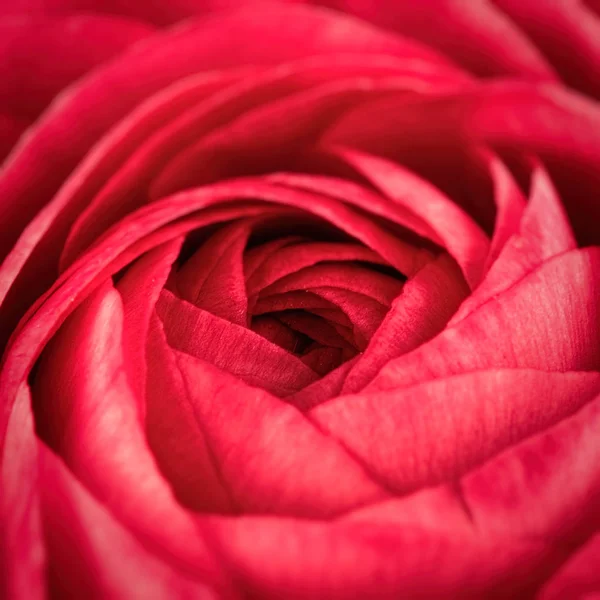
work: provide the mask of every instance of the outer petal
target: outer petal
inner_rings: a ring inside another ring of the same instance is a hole
[[[201,580],[177,570],[151,551],[129,531],[95,498],[76,479],[52,452],[40,444],[41,452],[40,485],[42,497],[45,535],[49,554],[49,592],[58,597],[109,597],[118,600],[126,600],[136,596],[152,599],[188,598],[202,600],[213,600],[228,596],[222,592],[218,595]]]
[[[34,120],[46,107],[55,96],[71,83],[89,71],[122,52],[129,46],[151,35],[154,28],[139,22],[113,17],[89,16],[58,18],[35,18],[19,17],[0,21],[0,73],[3,83],[0,93],[0,109],[23,119]]]
[[[0,114],[0,164],[2,164],[7,155],[8,155],[17,141],[28,125],[27,121],[18,118],[13,115],[4,114]]]
[[[587,6],[586,0],[568,0],[560,2],[551,2],[536,0],[525,3],[512,0],[494,0],[495,4],[505,12],[530,38],[537,47],[541,50],[564,80],[570,85],[593,96],[600,97],[600,16]]]
[[[415,161],[415,154],[425,165],[439,155],[447,161],[453,152],[465,147],[465,141],[489,145],[508,155],[531,153],[542,158],[561,196],[579,242],[585,244],[599,242],[598,231],[592,224],[600,218],[599,205],[594,200],[594,191],[598,185],[597,165],[600,158],[600,140],[597,133],[600,122],[600,110],[597,104],[560,87],[552,85],[532,85],[513,82],[497,82],[463,93],[446,95],[436,99],[396,97],[364,104],[343,117],[328,134],[328,141],[384,156],[409,164]],[[443,163],[431,175],[456,175],[456,170]],[[474,168],[467,156],[462,158],[456,166]],[[382,114],[388,115],[384,120],[375,117]]]
[[[211,571],[213,564],[204,540],[195,532],[192,517],[175,500],[168,484],[161,475],[152,457],[142,430],[137,401],[133,394],[122,352],[123,311],[120,295],[107,283],[88,299],[72,316],[54,338],[37,373],[34,392],[35,412],[38,432],[61,456],[82,483],[150,548],[164,559],[201,573]]]
[[[312,55],[346,52],[385,54],[423,60],[434,65],[443,65],[447,62],[417,44],[386,35],[355,20],[320,10],[273,5],[267,15],[249,8],[205,20],[191,27],[155,38],[139,50],[128,53],[126,57],[96,74],[80,88],[74,90],[49,112],[11,163],[1,182],[3,192],[10,190],[15,204],[2,208],[4,219],[10,218],[20,232],[36,212],[46,204],[82,156],[107,128],[120,119],[140,101],[171,82],[197,71],[235,67],[242,65],[272,65]],[[44,194],[33,198],[30,193],[32,177],[44,182]],[[15,208],[19,194],[30,197],[28,203],[19,206],[18,215]],[[337,34],[342,24],[346,25],[343,38]],[[70,133],[76,128],[80,137],[75,141]],[[12,237],[4,243],[9,249],[14,241]],[[59,163],[50,159],[58,154],[62,157]],[[111,98],[107,106],[100,100]],[[273,46],[281,50],[276,53],[272,53]],[[76,124],[87,124],[79,129]],[[247,44],[249,38],[255,43]]]
[[[326,524],[255,516],[210,522],[221,556],[233,569],[247,593],[263,598],[343,600],[372,597],[392,600],[401,597],[474,599],[532,598],[548,578],[592,535],[599,525],[600,477],[597,431],[600,424],[600,396],[572,416],[505,452],[464,477],[459,484],[424,490],[418,494],[373,505]]]
[[[382,0],[376,4],[354,0],[317,0],[323,4],[338,8],[381,26],[427,43],[479,75],[514,75],[541,80],[554,78],[552,67],[538,49],[516,25],[491,2],[484,0],[474,0],[470,2],[458,2],[454,0],[407,0],[400,2],[393,0]]]
[[[23,385],[12,411],[8,425],[8,434],[1,454],[0,487],[0,553],[2,564],[0,580],[0,591],[3,597],[18,600],[43,600],[45,596],[45,584],[46,551],[43,538],[37,468],[38,454],[31,408],[31,396],[27,386]]]
[[[584,546],[574,553],[559,570],[544,586],[539,595],[540,600],[559,600],[563,598],[596,598],[600,592],[600,578],[597,567],[600,563],[600,534],[596,533]]]
[[[166,26],[197,15],[201,15],[217,10],[235,8],[239,4],[234,0],[174,0],[167,2],[160,0],[150,0],[141,3],[124,0],[7,0],[3,3],[0,14],[22,14],[47,15],[77,13],[81,12],[101,13],[124,16],[150,22],[159,26]],[[269,0],[245,0],[245,4],[257,9],[262,4],[270,4]]]

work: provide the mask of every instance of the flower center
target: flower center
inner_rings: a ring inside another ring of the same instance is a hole
[[[295,362],[318,379],[363,352],[401,289],[405,278],[378,253],[355,239],[318,220],[293,210],[296,219],[290,219],[290,211],[285,209],[285,220],[275,216],[243,219],[219,228],[186,252],[173,270],[163,294],[170,294],[169,302],[182,301],[191,305],[186,309],[209,314],[215,319],[224,320],[222,337],[212,340],[211,344],[225,344],[228,348],[227,364],[243,379],[251,382],[254,376],[244,377],[244,366],[251,355],[254,362],[279,360],[283,351],[287,359],[279,363],[281,370]],[[169,337],[169,320],[164,323]]]

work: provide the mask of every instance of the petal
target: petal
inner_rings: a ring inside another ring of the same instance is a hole
[[[387,523],[347,523],[336,521],[328,523],[264,517],[242,517],[235,521],[212,523],[211,532],[222,556],[231,566],[247,595],[273,600],[284,597],[291,600],[350,600],[354,598],[375,598],[389,600],[401,597],[411,597],[429,599],[466,597],[483,600],[498,590],[498,597],[509,597],[520,580],[528,574],[519,561],[539,554],[540,546],[527,540],[508,548],[495,548],[491,541],[461,530],[439,534],[423,526],[400,527]],[[534,559],[525,564],[530,567]]]
[[[292,329],[306,335],[318,343],[328,347],[344,350],[354,355],[355,351],[352,342],[347,338],[352,336],[350,330],[346,336],[339,332],[339,328],[321,318],[302,311],[290,311],[278,315],[279,320]]]
[[[213,521],[210,527],[223,558],[234,568],[244,589],[261,598],[326,599],[347,600],[357,597],[397,598],[402,596],[426,598],[531,598],[548,578],[597,529],[600,474],[597,436],[600,414],[600,397],[572,416],[503,453],[463,478],[458,488],[454,485],[428,489],[408,497],[380,502],[329,523],[255,517]]]
[[[174,596],[216,599],[217,595],[202,577],[192,576],[174,568],[151,551],[113,516],[106,507],[95,498],[75,478],[53,453],[40,443],[40,481],[42,496],[45,534],[49,553],[49,587],[53,594],[62,597],[87,597],[92,594],[98,597],[107,597],[124,600],[131,597],[132,590],[146,598],[166,599]],[[73,569],[73,560],[77,562],[77,568]]]
[[[262,290],[261,295],[264,297],[296,290],[304,290],[309,291],[313,288],[332,287],[364,295],[376,301],[383,306],[389,306],[402,288],[403,283],[388,275],[380,273],[349,263],[341,263],[339,264],[319,264],[304,268],[282,278]]]
[[[482,283],[468,299],[464,302],[450,323],[455,324],[494,296],[507,289],[528,273],[550,258],[577,248],[566,214],[558,196],[545,170],[539,166],[533,173],[531,187],[531,197],[515,234],[508,240],[497,259],[491,266]]]
[[[600,153],[599,138],[597,134],[600,114],[597,104],[560,87],[548,84],[535,86],[517,82],[495,82],[471,90],[434,99],[397,97],[366,103],[345,115],[328,134],[328,142],[388,156],[407,164],[422,162],[421,168],[428,166],[430,177],[438,177],[443,184],[453,188],[451,196],[458,199],[465,195],[456,184],[456,172],[462,167],[467,178],[471,162],[459,154],[466,142],[490,145],[505,154],[528,153],[539,156],[547,167],[560,193],[579,242],[583,244],[594,243],[598,240],[597,229],[591,226],[591,217],[596,218],[599,206],[591,199],[598,184],[597,165]],[[442,163],[436,167],[434,159],[438,154]],[[452,162],[452,152],[458,152],[457,160]],[[375,118],[382,113],[387,115],[385,120]],[[418,150],[414,144],[414,138],[419,141]],[[477,207],[471,201],[469,211]]]
[[[126,114],[140,101],[176,80],[198,71],[253,65],[274,65],[308,56],[346,52],[373,54],[389,54],[407,59],[418,59],[434,65],[445,66],[445,61],[418,44],[387,35],[358,21],[323,11],[297,6],[272,5],[266,20],[263,11],[254,12],[251,7],[203,20],[193,26],[155,37],[140,50],[130,52],[119,61],[97,72],[92,78],[73,90],[41,121],[9,165],[0,182],[2,198],[6,192],[13,200],[8,207],[2,207],[3,217],[13,223],[15,234],[3,242],[3,256],[27,223],[47,203],[81,158],[102,133]],[[33,181],[36,189],[43,189],[44,193],[32,197],[30,190]],[[280,48],[279,52],[273,54],[272,47]],[[74,130],[79,134],[75,140],[72,134]],[[338,35],[343,25],[344,36]]]
[[[182,352],[188,353],[221,369],[239,377],[251,385],[267,389],[279,395],[287,395],[313,382],[316,378],[316,374],[301,363],[298,358],[250,330],[220,318],[177,298],[167,291],[162,291],[157,307],[157,312],[164,326],[166,337],[170,346]]]
[[[600,258],[600,249],[590,248],[567,252],[546,262],[503,292],[491,298],[467,317],[418,349],[388,363],[367,389],[394,389],[414,383],[478,369],[515,367],[557,371],[582,370],[598,370],[600,353],[595,341],[600,330],[599,291],[596,275]]]
[[[600,562],[600,535],[596,535],[582,547],[578,549],[557,572],[550,579],[543,587],[538,597],[542,600],[557,600],[564,598],[586,597],[591,599],[600,589],[600,579],[597,567]]]
[[[76,215],[83,210],[95,193],[109,180],[111,172],[141,145],[148,131],[167,118],[170,112],[184,110],[188,104],[198,102],[197,94],[201,97],[230,82],[232,75],[202,75],[168,89],[142,105],[105,137],[101,138],[97,146],[65,182],[62,189],[25,229],[19,241],[2,265],[3,276],[0,280],[0,298],[4,298],[8,291],[10,300],[3,304],[3,310],[13,311],[6,316],[6,321],[14,321],[23,307],[32,302],[55,278],[56,263],[70,226]],[[125,186],[125,195],[117,198],[118,203],[125,207],[139,198],[139,173],[134,171],[132,178],[135,184],[129,187]],[[48,181],[38,180],[40,191],[48,186]],[[54,141],[49,143],[58,143],[58,132],[49,135]],[[43,169],[41,164],[36,172],[39,176]],[[60,157],[69,155],[65,149]],[[28,212],[24,204],[21,211]],[[105,215],[99,222],[104,223]]]
[[[33,120],[45,109],[53,98],[66,87],[94,68],[124,51],[129,46],[151,35],[154,28],[128,19],[92,15],[60,18],[13,18],[0,21],[0,76],[3,82],[0,98],[1,109],[24,119]]]
[[[27,122],[13,115],[5,114],[0,114],[0,165],[1,165],[28,126]]]
[[[148,441],[161,472],[166,477],[178,501],[192,510],[216,513],[235,513],[240,511],[240,507],[233,497],[220,469],[209,439],[204,432],[202,422],[198,420],[173,353],[166,341],[161,323],[156,314],[152,315],[147,343],[147,354],[148,364],[146,402],[147,407],[146,426]]]
[[[46,551],[43,537],[37,468],[38,454],[31,408],[31,396],[27,386],[23,385],[10,415],[5,442],[1,452],[2,456],[0,478],[2,493],[0,497],[0,542],[2,546],[2,569],[3,575],[0,588],[4,597],[19,600],[41,600],[45,597],[45,585]]]
[[[243,267],[243,255],[254,225],[258,222],[245,220],[222,229],[209,238],[184,264],[177,272],[174,278],[177,289],[183,299],[216,316],[243,327],[247,325],[248,317],[247,313],[248,303]]]
[[[365,210],[372,214],[399,225],[399,234],[411,242],[422,242],[422,237],[428,238],[439,245],[440,239],[430,226],[414,213],[411,206],[403,205],[399,202],[390,202],[388,197],[373,193],[371,189],[365,186],[357,185],[346,179],[317,175],[311,175],[282,172],[267,176],[268,181],[278,183],[287,187],[314,192],[336,199]],[[344,152],[329,151],[324,148],[319,147],[315,153],[315,158],[323,163],[328,159],[337,158],[345,159]]]
[[[600,17],[587,7],[585,0],[567,0],[566,2],[552,3],[535,0],[526,4],[512,0],[495,0],[496,4],[527,34],[532,41],[544,54],[555,69],[570,86],[596,97],[600,97],[600,46],[597,41],[600,37]]]
[[[171,24],[183,19],[215,9],[228,6],[230,0],[175,0],[167,4],[154,0],[139,5],[130,3],[125,0],[7,0],[2,7],[1,14],[24,14],[47,15],[86,12],[126,16],[150,22],[160,26]]]
[[[468,293],[468,289],[457,268],[447,255],[443,255],[427,265],[413,278],[404,285],[402,292],[393,302],[389,312],[362,355],[348,374],[343,386],[343,393],[353,393],[367,385],[387,362],[418,347],[441,331]]]
[[[497,258],[506,243],[513,234],[517,233],[526,205],[526,201],[518,185],[507,166],[493,153],[487,151],[483,153],[482,159],[487,163],[487,167],[493,180],[494,190],[494,197],[497,208],[496,219],[492,241],[486,263],[485,273],[487,274],[489,267]]]
[[[356,169],[395,203],[408,208],[422,219],[433,231],[435,235],[462,267],[468,281],[473,284],[480,278],[483,270],[483,261],[488,252],[489,242],[485,234],[469,216],[449,198],[430,184],[401,166],[379,157],[347,148],[334,148],[333,152],[342,158]]]
[[[122,349],[123,308],[120,295],[107,283],[80,306],[66,322],[48,347],[36,376],[33,395],[37,428],[40,436],[59,454],[82,483],[150,547],[167,559],[188,567],[203,569],[211,560],[204,542],[196,532],[192,517],[177,504],[167,483],[158,470],[143,433],[137,400],[133,394]]]
[[[288,97],[277,97],[253,110],[249,110],[190,146],[182,149],[167,163],[151,184],[149,194],[152,199],[157,199],[184,189],[228,178],[285,169],[285,165],[293,161],[296,155],[312,145],[336,117],[357,104],[365,97],[377,96],[391,89],[402,89],[404,82],[394,77],[369,77],[367,73],[361,73],[353,79],[338,76],[332,81],[309,90],[303,89]]]
[[[247,278],[247,287],[249,295],[257,294],[265,287],[283,277],[306,267],[315,265],[320,262],[359,261],[380,264],[386,264],[376,253],[358,244],[327,242],[305,242],[286,245],[261,263],[260,267],[254,269],[251,276]]]
[[[451,0],[425,0],[421,2],[396,2],[392,0],[384,0],[375,5],[355,0],[320,0],[325,4],[341,9],[380,26],[424,42],[479,75],[513,75],[542,80],[554,78],[552,66],[547,62],[536,46],[494,3],[482,1],[464,3],[458,3]]]
[[[363,351],[381,324],[388,311],[387,307],[361,293],[355,293],[350,291],[323,286],[312,288],[312,293],[329,301],[339,307],[342,316],[346,317],[352,330],[357,347]],[[322,316],[327,314],[326,309],[312,309],[312,313]],[[331,321],[335,321],[335,317],[331,315],[326,316]]]
[[[150,320],[160,292],[166,281],[172,266],[180,251],[183,239],[179,238],[160,246],[144,255],[129,268],[116,286],[123,304],[123,354],[130,376],[130,383],[136,398],[140,403],[139,411],[142,416],[145,412],[144,404],[146,375],[147,369],[145,343],[148,333]]]
[[[340,395],[344,381],[348,373],[356,363],[358,356],[345,362],[316,381],[298,392],[285,399],[304,413],[320,403]]]
[[[254,511],[302,516],[328,517],[360,504],[385,497],[386,493],[369,479],[358,465],[335,443],[312,426],[298,410],[260,389],[249,387],[240,381],[189,355],[172,351],[180,373],[186,395],[222,476],[235,501],[246,511]],[[294,451],[290,452],[289,442],[294,439]]]
[[[515,369],[477,372],[439,379],[384,393],[335,398],[312,409],[310,415],[319,426],[337,439],[366,465],[367,469],[392,489],[403,493],[456,477],[508,446],[543,429],[574,412],[595,395],[600,387],[600,375],[596,373],[555,374],[546,372]]]

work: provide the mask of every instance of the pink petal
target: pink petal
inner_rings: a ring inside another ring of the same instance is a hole
[[[573,236],[569,222],[559,198],[545,170],[538,166],[532,176],[530,199],[515,233],[508,239],[496,261],[492,264],[481,285],[461,306],[451,323],[455,324],[464,318],[474,310],[496,295],[507,289],[545,261],[553,257],[577,248],[577,244]]]
[[[183,241],[180,237],[149,252],[128,268],[124,276],[119,281],[116,287],[122,299],[124,316],[123,331],[123,352],[128,371],[131,375],[130,381],[135,397],[140,403],[139,409],[140,415],[145,415],[145,407],[144,403],[147,366],[145,343],[148,333],[150,320],[160,292],[166,281],[171,268],[179,253]]]
[[[241,587],[248,596],[269,600],[349,600],[353,598],[379,598],[389,600],[405,597],[433,599],[442,598],[491,598],[490,592],[498,592],[498,597],[514,597],[510,593],[526,575],[539,552],[539,544],[526,540],[520,541],[512,547],[497,547],[491,540],[457,527],[439,534],[430,528],[417,525],[403,527],[388,523],[347,523],[338,520],[329,523],[265,517],[243,517],[233,521],[212,522],[211,532],[225,560],[231,565]],[[529,558],[528,563],[519,563],[524,558]]]
[[[343,78],[338,75],[333,81],[283,98],[278,97],[253,110],[248,111],[189,147],[180,150],[165,166],[152,183],[149,194],[152,199],[157,199],[181,190],[237,176],[251,175],[285,169],[297,154],[314,143],[335,118],[360,102],[363,98],[377,96],[391,89],[403,89],[403,82],[393,77],[381,78],[369,77],[367,73],[360,73],[360,77]]]
[[[385,492],[368,478],[361,469],[342,449],[312,426],[300,412],[261,389],[250,387],[238,380],[187,354],[171,350],[183,383],[181,390],[185,395],[174,407],[189,403],[221,475],[235,502],[245,510],[306,516],[330,516],[362,503],[385,497]],[[289,440],[294,439],[294,451],[290,453]],[[336,486],[329,485],[334,478]],[[161,368],[161,363],[154,368]]]
[[[542,574],[545,579],[580,546],[586,542],[600,526],[599,514],[597,510],[600,488],[599,451],[596,434],[600,416],[600,397],[596,397],[575,414],[545,431],[504,452],[481,468],[463,478],[461,484],[463,498],[477,526],[481,526],[482,534],[501,540],[506,535],[508,542],[517,539],[538,539],[544,543],[550,563]],[[531,573],[533,582],[537,573],[532,569]]]
[[[72,314],[49,345],[36,375],[33,393],[38,433],[63,459],[72,471],[93,494],[110,508],[116,518],[125,523],[146,545],[165,559],[190,568],[203,569],[212,560],[203,541],[196,532],[192,517],[177,504],[169,486],[158,470],[143,433],[137,400],[131,388],[122,349],[123,310],[120,295],[106,283]]]
[[[474,284],[481,277],[483,270],[483,261],[488,252],[489,242],[485,234],[469,216],[449,198],[430,184],[401,166],[384,159],[348,148],[335,148],[333,151],[356,169],[395,203],[408,208],[422,219],[433,231],[435,235],[462,267],[468,282]]]
[[[361,389],[373,379],[387,362],[416,348],[440,332],[468,294],[468,289],[457,268],[447,255],[443,255],[423,268],[416,276],[405,284],[401,293],[393,302],[389,312],[363,354],[348,374],[343,386],[343,393],[352,393]]]
[[[18,600],[41,600],[45,598],[45,585],[46,551],[43,536],[38,483],[37,464],[38,456],[31,405],[31,397],[28,387],[24,384],[21,388],[9,418],[5,442],[2,448],[2,456],[0,476],[0,485],[2,492],[0,496],[0,542],[3,550],[2,561],[3,575],[0,588],[3,597]]]
[[[175,278],[177,289],[183,299],[216,316],[241,326],[246,327],[248,320],[247,310],[248,304],[243,266],[243,255],[254,225],[259,224],[252,220],[243,220],[222,229],[202,243],[201,247],[193,254],[177,272]]]
[[[320,403],[340,395],[344,381],[348,373],[355,365],[358,359],[358,356],[345,362],[316,381],[298,392],[285,399],[304,413]]]
[[[600,250],[595,248],[576,250],[559,255],[533,270],[508,289],[488,300],[466,318],[416,350],[390,362],[383,368],[368,389],[390,389],[473,370],[491,368],[529,368],[553,371],[586,370],[598,370],[600,352],[595,341],[600,328],[599,291],[596,275],[600,259]]]
[[[600,535],[596,533],[583,547],[578,549],[550,579],[543,587],[538,597],[542,600],[559,600],[563,598],[574,598],[578,597],[593,598],[600,590],[600,577],[597,566],[600,562]]]
[[[278,255],[281,250],[287,246],[298,242],[305,241],[302,236],[283,236],[262,244],[253,248],[248,249],[244,257],[244,273],[247,281],[251,279],[255,271],[260,268],[262,264],[272,256]]]
[[[384,501],[328,523],[265,517],[249,517],[211,522],[211,529],[223,557],[233,566],[245,591],[261,598],[326,599],[419,597],[424,598],[532,598],[540,586],[598,526],[597,500],[600,488],[599,449],[597,438],[600,415],[600,397],[566,420],[510,449],[463,478],[460,484],[429,489],[405,498]]]
[[[168,481],[178,501],[192,510],[215,513],[235,513],[241,510],[232,496],[210,444],[209,438],[204,434],[202,422],[198,420],[173,353],[166,342],[162,325],[156,314],[152,314],[147,344],[147,356],[149,367],[147,377],[147,389],[145,401],[147,406],[146,429],[149,444],[161,472]]]
[[[458,3],[451,0],[430,0],[399,2],[392,0],[382,0],[377,5],[354,0],[320,0],[319,3],[335,7],[386,28],[423,42],[439,51],[479,75],[518,75],[536,80],[554,79],[553,69],[533,42],[492,2],[480,1],[465,3]]]
[[[22,134],[26,129],[28,125],[27,122],[13,115],[5,114],[0,114],[0,164],[2,164],[13,148]]]
[[[525,4],[514,0],[495,0],[496,4],[527,34],[532,41],[544,54],[563,79],[571,86],[593,96],[600,96],[600,26],[600,17],[586,6],[586,0],[571,0],[555,3],[534,0]]]
[[[355,97],[374,92],[377,87],[407,85],[402,77],[410,64],[390,56],[342,55],[311,57],[281,67],[265,69],[247,67],[240,71],[248,76],[240,78],[239,69],[222,72],[201,79],[190,77],[192,86],[176,84],[156,98],[169,109],[154,124],[155,130],[144,145],[140,143],[100,192],[78,218],[69,235],[63,255],[63,265],[69,255],[81,250],[103,229],[140,204],[147,201],[147,196],[140,188],[149,185],[170,163],[185,179],[175,188],[216,179],[259,169],[266,159],[271,169],[279,162],[292,160],[289,153],[271,152],[281,138],[290,147],[292,139],[304,138],[315,129],[310,115],[331,112],[332,107],[349,103]],[[191,154],[194,167],[185,174],[185,166],[176,167]],[[119,128],[136,123],[136,113],[146,114],[138,108]],[[211,96],[211,88],[206,89],[207,84],[220,83],[224,90]],[[166,189],[158,190],[155,182],[150,197],[166,193]],[[181,113],[181,95],[190,109]],[[188,104],[190,92],[198,98],[196,104]],[[284,119],[274,127],[272,119],[282,119],[282,111]],[[193,159],[196,147],[203,156]],[[288,118],[293,111],[298,112],[298,119]],[[202,96],[195,88],[199,83],[202,88]],[[178,106],[170,107],[174,100]],[[249,151],[251,145],[258,146]]]
[[[161,94],[144,104],[119,126],[99,141],[98,145],[67,180],[61,190],[47,206],[25,229],[18,243],[1,266],[3,276],[0,280],[0,298],[4,298],[8,292],[9,301],[3,304],[4,318],[8,323],[16,321],[20,313],[53,281],[57,259],[72,221],[90,201],[89,195],[93,195],[103,186],[113,169],[140,145],[148,130],[167,117],[170,111],[183,110],[188,103],[197,103],[197,95],[209,94],[212,89],[220,87],[231,81],[231,75],[224,76],[220,74],[196,77],[173,89],[169,88]],[[125,188],[125,200],[121,195],[117,197],[118,204],[125,206],[139,198],[135,186],[140,183],[138,173],[134,171],[133,188]],[[63,251],[64,262],[70,257],[64,254],[71,249],[68,245]],[[98,222],[105,223],[105,214]],[[63,151],[60,157],[66,157],[67,153]],[[42,173],[42,166],[35,173]]]
[[[0,21],[0,76],[3,82],[0,98],[1,109],[26,119],[33,120],[43,111],[55,96],[74,81],[99,65],[124,51],[127,47],[151,35],[154,28],[140,22],[113,17],[92,15],[60,18],[37,18],[17,17]]]
[[[387,307],[363,294],[325,286],[312,288],[312,293],[329,301],[340,308],[341,314],[346,316],[353,331],[356,344],[363,351],[381,324],[387,312]],[[323,315],[324,309],[312,309],[313,314]],[[335,318],[329,316],[330,320]]]
[[[284,277],[262,290],[261,295],[266,296],[298,290],[304,290],[311,291],[311,288],[328,287],[338,288],[367,296],[384,306],[390,306],[395,297],[399,294],[403,284],[395,278],[349,263],[341,263],[339,264],[319,264],[305,268]]]
[[[258,299],[256,304],[253,309],[254,315],[261,315],[267,313],[277,312],[296,309],[312,312],[318,309],[334,308],[336,306],[329,301],[319,296],[313,291],[309,292],[304,290],[287,292]],[[366,300],[367,296],[361,296]]]
[[[422,242],[422,237],[430,239],[436,244],[440,244],[440,239],[427,223],[417,216],[412,207],[396,202],[391,203],[389,198],[375,193],[365,186],[357,185],[345,178],[331,177],[319,175],[308,175],[283,172],[266,176],[268,181],[278,183],[287,187],[319,193],[365,210],[375,215],[400,226],[400,235],[409,241],[417,243]],[[320,148],[315,154],[315,158],[323,163],[328,159],[338,157],[345,161],[345,152]]]
[[[487,163],[494,187],[494,197],[497,209],[494,232],[484,271],[486,275],[490,265],[495,261],[507,242],[513,234],[517,233],[526,205],[526,201],[518,185],[509,169],[497,156],[490,152],[485,152],[481,158]]]
[[[388,486],[401,493],[456,477],[508,446],[551,425],[558,420],[574,412],[595,395],[600,387],[600,375],[596,373],[557,374],[528,370],[490,370],[437,379],[384,393],[335,398],[312,409],[311,418],[323,429],[338,440],[365,464],[367,469]]]
[[[49,553],[49,587],[53,594],[62,597],[107,597],[124,600],[132,597],[132,593],[149,598],[198,597],[212,600],[222,596],[211,590],[210,579],[199,571],[192,576],[174,567],[153,552],[120,523],[106,506],[99,502],[44,445],[40,443],[40,484],[42,495],[45,534]],[[220,590],[225,596],[236,597],[226,590]]]
[[[339,348],[325,346],[327,347],[317,347],[304,354],[301,359],[303,363],[310,367],[314,371],[322,375],[324,375],[336,368],[344,362],[344,357],[343,350]]]
[[[247,289],[249,295],[257,294],[265,287],[283,277],[308,266],[312,266],[320,262],[359,261],[381,264],[386,264],[378,255],[369,249],[356,244],[328,242],[305,242],[286,245],[261,263],[260,267],[256,268],[247,279]]]
[[[163,291],[157,305],[157,312],[163,324],[169,345],[178,350],[192,355],[240,378],[252,385],[267,389],[279,395],[287,395],[313,382],[316,378],[316,374],[304,365],[293,355],[250,330],[220,318],[177,298],[167,291]]]
[[[459,168],[464,169],[466,178],[472,166],[468,156],[461,157],[460,153],[466,142],[490,144],[506,153],[531,153],[542,158],[558,188],[580,244],[595,243],[598,239],[597,230],[590,223],[600,216],[598,204],[592,201],[593,191],[598,185],[597,165],[600,153],[597,132],[600,121],[600,111],[596,104],[563,88],[551,85],[535,86],[518,82],[497,82],[457,94],[431,99],[424,96],[418,99],[399,96],[364,104],[343,117],[328,135],[328,142],[347,145],[358,149],[388,155],[401,162],[424,169],[432,180],[439,179],[439,184],[453,189],[452,198],[465,201],[465,181],[457,185],[456,174]],[[476,203],[470,201],[469,211],[476,209]],[[387,114],[385,121],[376,117],[382,114]],[[414,139],[419,140],[419,147],[415,146]],[[484,196],[480,192],[479,203]]]
[[[143,3],[131,2],[127,0],[6,0],[0,9],[0,14],[37,14],[45,15],[86,12],[99,13],[124,16],[150,22],[158,26],[168,26],[192,17],[226,9],[238,8],[239,3],[234,0],[173,0],[167,3],[161,0],[149,0]],[[244,4],[258,9],[265,5],[269,8],[273,0],[245,0]]]
[[[259,315],[253,317],[251,324],[250,329],[262,337],[291,353],[295,350],[297,342],[297,336],[292,330],[274,317],[267,315]]]
[[[356,351],[348,337],[351,337],[351,332],[349,331],[350,336],[346,336],[340,333],[338,328],[319,317],[302,311],[289,311],[278,315],[279,320],[292,329],[306,335],[320,344],[355,353]]]
[[[12,160],[0,183],[0,190],[14,199],[10,206],[2,208],[3,220],[9,219],[17,232],[46,204],[84,154],[106,129],[115,123],[143,99],[172,82],[199,70],[220,69],[244,65],[279,64],[308,56],[346,52],[361,54],[389,54],[405,59],[419,59],[435,66],[445,66],[447,62],[418,44],[387,35],[356,20],[309,8],[272,5],[267,13],[246,9],[206,19],[193,26],[160,36],[145,44],[143,50],[130,52],[118,62],[99,71],[89,80],[74,90],[40,122],[17,157]],[[43,183],[44,194],[34,197],[30,193],[32,181]],[[14,243],[17,234],[3,241],[3,256]],[[74,140],[72,133],[76,129],[80,137]],[[336,35],[343,24],[344,36]],[[279,52],[273,54],[272,47],[280,48]]]

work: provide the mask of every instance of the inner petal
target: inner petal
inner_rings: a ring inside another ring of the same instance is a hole
[[[247,382],[283,396],[295,393],[366,349],[370,339],[384,319],[393,301],[402,289],[406,278],[376,251],[335,227],[296,209],[278,207],[267,210],[263,215],[239,219],[229,224],[198,233],[195,241],[190,238],[175,264],[156,308],[170,345],[240,377]]]

